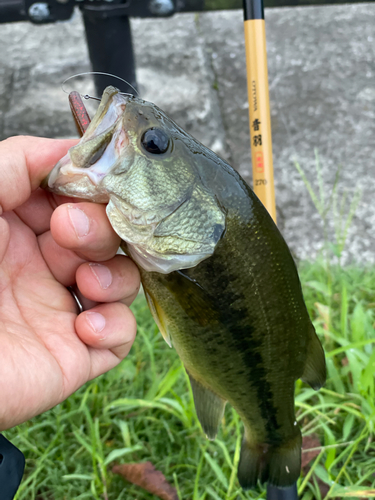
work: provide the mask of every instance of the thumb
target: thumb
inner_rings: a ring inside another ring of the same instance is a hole
[[[69,148],[76,144],[79,141],[69,139],[63,140],[31,137],[25,136],[19,136],[10,138],[0,143],[0,213],[14,209],[26,201],[29,197],[32,191],[38,187],[43,179],[50,171],[60,158],[65,155]]]

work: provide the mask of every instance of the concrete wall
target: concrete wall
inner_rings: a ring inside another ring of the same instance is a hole
[[[349,232],[344,260],[365,263],[374,263],[375,191],[375,3],[337,6],[266,9],[266,22],[275,176],[279,227],[298,258],[314,258],[323,244],[324,239],[321,219],[310,199],[304,184],[294,165],[298,161],[315,189],[318,184],[314,150],[318,151],[322,172],[322,183],[327,199],[332,194],[337,168],[342,167],[338,188],[339,199],[347,191],[344,212],[349,210],[349,201],[357,189],[361,190],[361,198]],[[133,19],[132,24],[141,96],[158,104],[184,128],[231,163],[251,183],[251,167],[242,11],[223,11],[200,14],[181,14],[168,19]],[[45,26],[35,26],[25,23],[2,25],[0,33],[0,139],[16,134],[29,134],[53,137],[72,136],[76,134],[65,95],[61,90],[60,83],[71,74],[90,70],[81,19],[78,14],[70,22]],[[336,218],[332,206],[328,213],[328,234],[330,241],[335,242],[334,231]],[[92,82],[86,79],[79,84],[81,92],[94,92]]]

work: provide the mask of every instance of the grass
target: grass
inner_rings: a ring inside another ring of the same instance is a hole
[[[318,393],[314,393],[299,381],[296,390],[296,405],[300,424],[304,435],[317,432],[325,449],[319,460],[314,463],[313,471],[330,488],[325,498],[349,496],[355,498],[361,497],[361,489],[372,489],[367,498],[375,497],[375,447],[373,440],[375,417],[375,403],[374,385],[375,359],[372,346],[375,341],[374,318],[374,299],[375,269],[370,269],[331,267],[320,263],[310,264],[305,263],[301,268],[301,274],[306,302],[311,316],[325,349],[328,369],[328,378],[326,386]],[[315,486],[313,498],[321,498]],[[306,491],[306,484],[301,483],[300,492]],[[346,488],[343,492],[339,485]]]
[[[112,371],[87,384],[59,406],[27,423],[6,432],[6,437],[22,450],[26,457],[26,472],[16,499],[60,500],[65,499],[149,499],[156,498],[110,472],[112,464],[150,460],[178,490],[181,499],[202,500],[266,498],[262,489],[245,493],[240,490],[236,477],[242,430],[242,425],[234,411],[228,407],[217,441],[210,442],[206,440],[198,424],[186,375],[174,350],[167,346],[154,324],[143,297],[139,297],[133,305],[139,326],[137,339],[128,358]],[[375,446],[373,439],[375,424],[375,387],[374,383],[375,353],[372,348],[375,341],[374,315],[375,303],[374,291],[375,269],[333,267],[316,262],[302,264],[300,270],[307,306],[326,351],[328,366],[328,382],[317,394],[299,380],[296,385],[296,412],[304,435],[316,433],[323,445],[308,474],[300,479],[298,487],[302,500],[328,498],[373,498],[375,494]]]

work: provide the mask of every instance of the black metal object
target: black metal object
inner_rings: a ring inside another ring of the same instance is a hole
[[[14,497],[21,482],[25,465],[25,458],[21,451],[10,442],[0,433],[0,496],[1,500],[12,500]]]
[[[0,0],[0,23],[6,23],[22,21],[30,21],[39,24],[67,20],[72,16],[74,8],[74,1],[63,2],[55,0],[40,1],[24,0]]]
[[[204,0],[192,0],[188,1],[174,0],[0,0],[0,23],[5,23],[23,21],[28,21],[38,24],[52,23],[58,21],[68,20],[71,17],[76,6],[86,12],[90,12],[92,17],[120,17],[124,16],[133,17],[165,17],[170,16],[177,12],[186,11],[203,10],[204,4]]]
[[[5,23],[21,21],[28,21],[38,24],[67,20],[71,17],[75,6],[79,6],[82,9],[89,11],[95,15],[108,17],[113,16],[146,17],[163,17],[170,16],[178,12],[193,12],[228,9],[242,9],[242,0],[114,0],[0,0],[0,23]],[[360,3],[364,0],[307,0],[264,0],[264,7],[301,6],[351,3]]]
[[[112,16],[108,17],[93,15],[91,10],[82,9],[88,48],[93,71],[98,71],[113,74],[127,81],[135,88],[137,88],[135,69],[134,53],[132,45],[132,41],[130,23],[128,16]],[[113,85],[118,86],[122,92],[134,93],[134,90],[129,86],[104,75],[95,74],[94,78],[97,95],[101,95],[106,86]]]

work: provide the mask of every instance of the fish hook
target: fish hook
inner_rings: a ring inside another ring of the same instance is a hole
[[[77,91],[73,91],[69,92],[65,90],[64,85],[70,80],[76,77],[86,75],[90,75],[97,74],[109,76],[116,78],[122,81],[132,88],[138,96],[139,95],[138,91],[127,81],[115,75],[107,73],[101,72],[83,72],[71,76],[64,80],[61,85],[62,92],[69,94],[69,102],[72,114],[78,131],[81,137],[83,136],[89,125],[91,121],[90,117],[82,100],[82,98],[87,99],[85,100],[91,99],[99,101],[101,100],[100,98],[86,94],[81,94]],[[133,96],[133,94],[121,92],[118,92],[122,95],[126,95]]]

